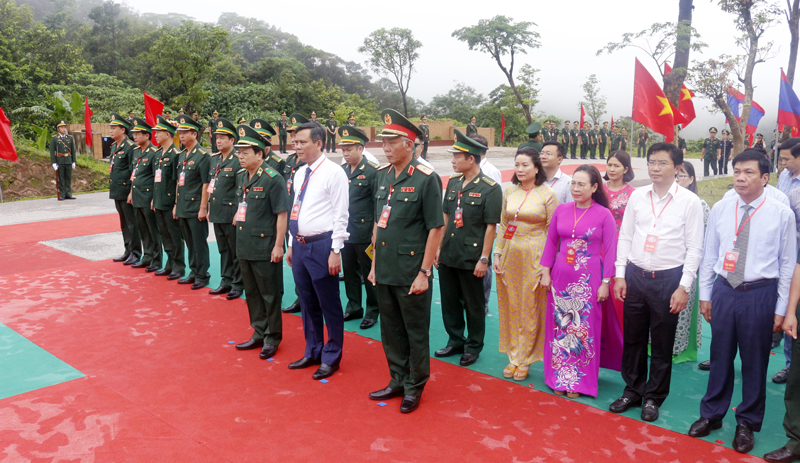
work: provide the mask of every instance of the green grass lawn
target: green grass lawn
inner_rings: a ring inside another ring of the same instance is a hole
[[[720,178],[716,178],[697,182],[698,195],[708,203],[709,207],[713,207],[714,204],[720,200],[728,190],[732,189],[732,177],[724,177]]]

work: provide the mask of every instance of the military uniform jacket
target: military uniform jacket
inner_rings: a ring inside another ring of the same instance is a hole
[[[538,151],[541,152],[543,146],[541,143],[534,141],[530,140],[530,141],[524,143],[518,146],[518,150],[527,147],[532,147]]]
[[[566,128],[562,128],[561,131],[562,144],[568,144],[570,143],[569,138],[570,140],[570,130]]]
[[[574,128],[570,130],[570,144],[576,145],[578,144],[579,130]]]
[[[678,148],[682,150],[688,149],[687,148],[686,140],[680,137],[678,139]]]
[[[298,168],[307,164],[303,161],[299,160],[296,153],[291,153],[285,161],[285,167],[283,171],[283,174],[286,184],[287,191],[289,196],[294,196],[294,185],[292,184],[295,172],[296,172]]]
[[[589,143],[589,131],[585,130],[586,129],[581,129],[579,132],[580,141],[582,145],[588,145]]]
[[[645,132],[644,134],[640,132],[638,138],[638,144],[641,146],[647,145],[646,144],[649,139],[649,134]]]
[[[327,135],[330,137],[335,137],[336,135],[337,122],[333,119],[329,119],[326,123]]]
[[[142,208],[149,208],[153,197],[155,187],[154,183],[155,173],[157,166],[157,150],[153,145],[148,143],[147,147],[143,149],[136,145],[132,153],[132,203],[133,207]]]
[[[721,141],[718,139],[714,139],[706,138],[703,144],[703,148],[705,149],[704,158],[706,157],[711,159],[715,159],[718,154],[721,147]]]
[[[265,163],[271,167],[275,171],[281,174],[285,173],[286,162],[281,157],[276,154],[270,149],[268,154],[265,159]]]
[[[609,136],[610,145],[610,150],[611,152],[619,150],[621,147],[621,143],[622,139],[621,135],[612,133]]]
[[[499,184],[481,172],[465,186],[463,186],[464,174],[456,174],[450,177],[448,189],[443,202],[443,212],[449,216],[440,252],[439,262],[450,267],[469,270],[474,269],[481,256],[487,224],[495,224],[500,222],[503,198],[503,193]],[[463,227],[456,227],[455,212],[457,207],[461,207],[463,211],[462,215]],[[491,251],[487,257],[491,260]]]
[[[429,131],[430,133],[429,125],[425,124],[420,124],[419,127],[418,127],[423,134],[423,142],[429,142]]]
[[[209,125],[210,137],[213,139],[215,137],[217,126],[217,119],[210,119],[209,121]]]
[[[593,146],[598,144],[598,135],[597,131],[593,130],[589,130],[591,131],[588,131],[589,145]]]
[[[623,135],[620,135],[621,145],[620,149],[622,150],[626,150],[628,146],[628,140],[627,135]]]
[[[279,130],[279,135],[285,135],[287,134],[288,122],[285,120],[282,120],[278,121],[277,126]]]
[[[442,211],[442,185],[440,177],[432,170],[418,163],[417,158],[413,158],[409,164],[399,176],[395,179],[395,166],[383,166],[377,173],[374,220],[379,223],[383,207],[388,204],[392,208],[385,228],[378,227],[375,239],[375,274],[377,282],[381,284],[400,286],[410,286],[420,272],[426,244],[430,230],[444,225]]]
[[[111,150],[109,195],[109,199],[126,201],[131,189],[130,175],[131,177],[133,151],[136,146],[130,139],[126,138],[120,143],[112,143]]]
[[[478,132],[476,124],[470,123],[467,125],[466,132],[467,136],[475,134],[479,133]]]
[[[214,187],[213,191],[209,196],[209,221],[215,223],[231,224],[237,210],[238,202],[236,199],[237,185],[237,173],[242,169],[238,158],[236,154],[236,148],[233,149],[226,159],[223,159],[224,155],[221,153],[211,156],[210,163],[209,177],[214,180]]]
[[[177,160],[180,150],[173,144],[165,151],[162,147],[156,148],[156,153],[152,162],[156,163],[154,167],[155,170],[161,169],[161,182],[154,182],[153,207],[157,210],[171,210],[175,204],[175,197],[178,174],[177,166],[178,166]]]
[[[349,182],[349,217],[347,231],[350,237],[344,242],[350,244],[363,244],[370,243],[374,224],[373,217],[375,208],[376,180],[378,165],[370,162],[364,157],[357,167],[351,172],[350,165],[346,164],[342,165]]]
[[[70,165],[76,162],[76,156],[75,143],[73,137],[69,135],[62,136],[59,134],[55,134],[51,139],[49,147],[51,164]]]
[[[236,177],[236,205],[243,201],[248,205],[244,221],[237,221],[236,227],[237,239],[236,247],[237,255],[240,259],[256,261],[269,261],[277,238],[277,214],[287,211],[289,207],[289,198],[286,194],[285,182],[282,176],[268,166],[259,168],[252,178],[248,178],[249,174],[246,169],[240,169]]]
[[[732,152],[733,146],[733,142],[730,140],[724,140],[726,141],[721,141],[721,152],[720,154],[724,156],[729,156]],[[774,144],[773,142],[773,146],[774,148]]]
[[[601,128],[598,133],[599,137],[599,143],[602,144],[606,144],[608,143],[609,133],[610,133],[607,129],[603,129]]]
[[[184,186],[177,185],[176,210],[176,216],[180,218],[193,218],[197,217],[202,199],[203,184],[210,182],[209,171],[210,157],[206,151],[198,144],[190,151],[185,149],[181,151],[178,157],[177,169],[178,179],[183,171],[185,174],[185,179]]]

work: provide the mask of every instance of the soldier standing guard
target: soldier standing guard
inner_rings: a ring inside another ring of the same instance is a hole
[[[294,197],[294,188],[293,181],[296,170],[307,164],[298,158],[297,153],[295,152],[287,157],[283,174],[286,184],[287,192],[289,197]],[[294,113],[290,115],[291,121],[291,125],[287,130],[292,133],[301,125],[310,121],[299,113]],[[298,291],[295,284],[295,290],[296,298],[293,303],[286,307],[281,309],[283,313],[297,313],[301,311]],[[286,234],[287,246],[291,237],[287,230]],[[288,216],[287,223],[288,225]]]
[[[226,294],[226,300],[232,300],[240,298],[244,289],[239,260],[237,256],[237,232],[233,222],[238,206],[236,198],[237,174],[241,168],[234,145],[238,140],[237,131],[233,124],[225,118],[218,118],[216,130],[217,134],[216,143],[219,153],[211,156],[210,163],[208,192],[209,196],[209,211],[208,220],[213,223],[214,231],[220,258],[220,266],[221,280],[219,287],[208,292],[212,295]]]
[[[189,262],[190,272],[188,276],[178,281],[179,284],[192,284],[191,289],[196,290],[205,287],[210,280],[209,267],[208,228],[207,221],[209,192],[208,194],[210,156],[198,143],[197,137],[202,128],[198,122],[184,114],[178,117],[178,130],[183,148],[178,158],[178,180],[176,188],[176,204],[172,213],[179,221],[183,237],[189,252]]]
[[[320,125],[321,126],[323,125],[317,120],[317,116],[315,111],[312,111],[311,116],[311,121]],[[325,136],[324,138],[323,136],[323,152],[327,140],[327,136]],[[327,131],[324,133],[327,135]]]
[[[569,152],[570,146],[570,131],[569,127],[570,121],[566,120],[565,123],[564,128],[561,129],[560,138],[559,142],[564,146],[565,150],[565,154]]]
[[[581,159],[586,159],[589,149],[589,140],[590,124],[585,121],[584,125],[579,132],[579,136],[580,156]]]
[[[50,155],[52,166],[57,173],[57,188],[58,200],[72,200],[77,199],[72,196],[71,183],[72,171],[75,167],[76,163],[76,156],[75,143],[73,137],[68,134],[67,125],[65,120],[61,119],[57,125],[58,134],[53,135],[49,145]]]
[[[599,159],[605,159],[606,148],[608,143],[608,140],[610,132],[608,128],[608,122],[603,122],[603,128],[599,130],[599,146],[598,144],[599,150]]]
[[[726,176],[728,173],[728,162],[729,162],[733,147],[733,143],[730,137],[730,133],[727,129],[723,129],[722,134],[722,139],[720,143],[720,153],[718,161],[719,166],[718,171],[719,175],[725,174]]]
[[[645,126],[642,126],[638,138],[637,153],[637,157],[646,157],[647,145],[648,140],[649,142],[649,135]]]
[[[216,153],[219,151],[216,145],[216,131],[219,114],[216,110],[212,112],[212,117],[209,121],[210,142],[212,154]]]
[[[529,137],[528,141],[518,146],[518,150],[527,147],[532,147],[538,151],[541,151],[543,144],[539,141],[542,128],[540,123],[534,122],[527,127],[525,131]]]
[[[449,337],[446,347],[435,352],[436,358],[462,354],[459,364],[465,367],[476,362],[484,345],[485,323],[483,280],[489,266],[496,232],[496,225],[500,222],[503,199],[502,189],[497,183],[482,172],[480,166],[481,155],[489,148],[456,131],[456,140],[449,152],[454,153],[452,162],[455,173],[450,178],[443,204],[444,218],[446,228],[435,262],[439,273],[443,321]],[[465,319],[468,336],[464,337]]]
[[[128,133],[131,127],[130,123],[119,114],[112,113],[110,117],[110,134],[114,142],[111,147],[111,151],[109,187],[109,198],[113,200],[120,219],[120,223],[125,249],[125,253],[121,256],[113,259],[114,262],[123,262],[125,266],[137,263],[141,255],[141,245],[140,236],[135,223],[134,213],[132,205],[126,202],[131,188],[130,178],[131,172],[132,153],[135,145],[128,137]]]
[[[286,119],[287,115],[285,111],[281,115],[281,120],[277,123],[279,135],[279,152],[282,154],[287,153],[287,131],[289,124]],[[282,169],[277,171],[282,174]]]
[[[704,161],[704,177],[709,177],[709,165],[715,174],[713,175],[717,175],[717,164],[720,154],[721,145],[720,140],[716,139],[717,130],[714,126],[709,129],[709,138],[705,139],[702,150],[701,155]]]
[[[423,115],[419,128],[422,133],[422,137],[423,149],[421,153],[421,157],[425,160],[427,160],[427,152],[429,144],[430,138],[430,128],[427,122],[427,117]]]
[[[131,266],[133,268],[145,268],[148,273],[155,272],[161,268],[162,256],[162,245],[155,214],[151,207],[154,193],[155,163],[157,151],[151,144],[152,127],[143,119],[134,117],[134,125],[131,131],[137,146],[133,149],[131,161],[133,166],[130,179],[133,186],[128,196],[127,202],[133,206],[135,220],[142,241],[143,251],[141,261]]]
[[[327,141],[325,146],[328,153],[336,153],[336,136],[337,124],[335,120],[335,115],[332,110],[329,115],[329,119],[326,123],[326,133]]]
[[[344,321],[362,318],[360,329],[369,329],[377,323],[379,312],[375,287],[369,283],[363,285],[364,277],[368,276],[371,268],[371,260],[366,251],[372,241],[373,221],[376,188],[375,184],[378,164],[368,161],[363,155],[364,146],[369,139],[365,133],[354,127],[339,127],[339,134],[341,138],[339,144],[342,148],[345,163],[342,167],[347,175],[349,183],[349,220],[347,230],[350,236],[345,241],[341,252],[345,290],[348,300],[344,316]],[[362,305],[362,286],[365,286],[367,306],[366,315]]]
[[[617,125],[612,128],[612,132],[609,136],[609,155],[614,152],[621,149],[622,138],[618,131]]]
[[[570,159],[577,159],[577,149],[580,144],[580,131],[578,127],[580,122],[576,121],[573,123],[573,127],[570,133]]]
[[[589,145],[590,159],[596,159],[596,153],[598,145],[598,138],[599,124],[595,123],[594,128],[589,131]]]
[[[282,174],[285,170],[286,162],[271,149],[271,140],[276,134],[274,129],[265,119],[252,119],[249,125],[262,137],[267,141],[267,145],[265,148],[265,153],[264,160],[265,164],[270,166],[274,170]]]
[[[286,233],[288,203],[283,176],[264,163],[265,149],[269,142],[248,125],[241,125],[237,128],[238,138],[236,146],[242,169],[237,173],[236,202],[238,208],[232,223],[237,230],[236,251],[239,259],[251,326],[254,330],[250,340],[236,345],[238,350],[247,350],[262,347],[259,358],[266,359],[273,357],[282,339],[282,319],[280,307],[283,293],[283,278],[282,263],[284,254],[283,238]]]
[[[381,113],[386,125],[380,135],[383,139],[383,149],[391,165],[378,170],[373,236],[375,251],[369,281],[376,285],[381,319],[381,336],[392,380],[387,387],[369,394],[372,400],[384,400],[396,397],[404,397],[399,411],[408,413],[418,409],[421,395],[430,376],[429,336],[432,289],[432,266],[441,237],[443,223],[441,179],[434,171],[420,164],[412,154],[415,140],[422,135],[418,128],[395,110],[387,109]]]
[[[152,205],[163,248],[167,256],[167,262],[163,269],[155,273],[156,276],[167,276],[168,281],[182,278],[185,271],[184,245],[178,220],[174,217],[172,212],[175,204],[175,195],[178,176],[178,161],[179,151],[172,141],[177,129],[166,117],[158,115],[157,119],[158,123],[153,129],[156,139],[159,144],[154,161],[157,162],[154,178],[154,191]]]
[[[471,135],[479,133],[478,132],[476,122],[476,116],[473,115],[471,118],[469,123],[466,128],[467,136]]]
[[[621,144],[620,149],[624,151],[627,151],[628,147],[628,139],[627,132],[626,128],[623,127],[621,130]]]

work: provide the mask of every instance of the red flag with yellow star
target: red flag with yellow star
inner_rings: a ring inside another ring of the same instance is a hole
[[[678,111],[685,121],[681,122],[675,121],[676,124],[681,124],[684,129],[690,122],[696,118],[696,115],[693,102],[694,93],[684,85],[682,85],[679,103]],[[670,74],[672,70],[671,66],[666,61],[664,65],[665,71],[665,75]]]
[[[674,119],[672,106],[661,88],[656,81],[636,58],[635,65],[634,92],[632,114],[632,120],[648,127],[654,131],[665,136],[665,142],[672,142],[674,138]]]

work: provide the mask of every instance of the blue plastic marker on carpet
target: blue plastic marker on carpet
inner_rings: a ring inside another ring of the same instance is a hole
[[[274,358],[268,358],[267,361],[274,361]]]
[[[329,381],[325,379],[319,381],[322,383],[328,383]]]
[[[230,341],[227,343],[232,344],[236,343],[234,342],[236,341]]]
[[[377,405],[382,407],[388,405],[384,402],[378,402]]]

